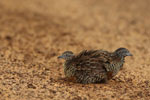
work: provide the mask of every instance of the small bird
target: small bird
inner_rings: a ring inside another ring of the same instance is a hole
[[[124,62],[126,56],[132,56],[128,49],[124,48],[119,48],[113,52],[109,52],[104,50],[84,50],[77,55],[73,55],[75,54],[71,51],[66,51],[60,56],[57,58],[61,58],[65,60],[64,67],[64,71],[66,78],[74,80],[76,82],[85,84],[94,83],[98,83],[102,82],[106,83],[116,75],[123,66]]]

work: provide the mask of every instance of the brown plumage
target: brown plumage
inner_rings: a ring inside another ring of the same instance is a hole
[[[110,52],[102,50],[88,50],[90,51],[85,50],[78,54],[79,55],[74,55],[71,51],[67,51],[62,54],[63,55],[58,57],[66,60],[65,64],[64,65],[64,72],[66,77],[69,78],[73,79],[77,82],[86,84],[88,83],[92,83],[103,82],[101,81],[108,82],[106,81],[113,78],[119,71],[122,67],[124,63],[124,58],[127,56],[131,56],[131,54],[127,49],[123,48],[120,48],[113,52]]]

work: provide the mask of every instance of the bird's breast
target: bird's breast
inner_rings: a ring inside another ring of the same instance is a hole
[[[71,64],[69,64],[65,63],[64,66],[64,72],[66,77],[70,77],[74,76],[76,70],[74,66]]]

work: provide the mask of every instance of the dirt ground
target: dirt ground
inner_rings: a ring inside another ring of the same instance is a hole
[[[0,3],[0,100],[150,100],[150,29],[150,0],[23,0],[25,1],[17,0],[1,0]],[[126,62],[124,65],[124,69],[112,80],[110,80],[108,84],[88,84],[86,85],[69,82],[62,80],[64,78],[63,67],[63,61],[56,58],[65,50],[70,50],[77,53],[85,49],[104,49],[109,51],[113,51],[120,47],[125,47],[129,49],[134,56],[126,58]]]

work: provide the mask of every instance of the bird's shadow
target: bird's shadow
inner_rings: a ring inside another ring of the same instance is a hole
[[[92,84],[95,85],[93,84],[98,85],[99,84],[104,85],[117,84],[124,83],[121,79],[117,78],[113,78],[113,79],[107,81],[103,80],[99,82],[91,83],[88,84]],[[89,85],[87,84],[77,82],[74,80],[73,80],[63,77],[59,78],[58,77],[57,82],[59,82],[64,84],[68,84],[70,85],[73,84],[71,85],[75,84],[86,85]]]

